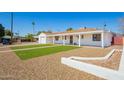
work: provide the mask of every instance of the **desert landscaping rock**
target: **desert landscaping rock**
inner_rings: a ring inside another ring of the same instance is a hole
[[[120,69],[119,68],[120,61],[122,53],[121,51],[118,51],[114,52],[112,56],[107,60],[87,60],[83,61],[83,60],[80,62],[86,62],[87,63],[96,65],[108,68],[116,70]],[[79,59],[79,61],[80,61],[80,60]]]
[[[104,51],[102,48],[96,49],[98,48],[89,48],[83,47],[81,48],[75,49],[64,52],[60,52],[55,54],[52,54],[44,56],[38,57],[31,59],[22,61],[14,52],[0,53],[0,79],[9,79],[33,80],[84,80],[82,79],[91,80],[99,80],[104,79],[99,77],[98,77],[88,73],[77,70],[73,68],[71,68],[65,65],[61,64],[60,59],[61,61],[61,57],[79,56],[103,56],[107,54],[110,50],[110,48],[108,49],[107,47]],[[4,50],[8,50],[11,48],[4,48]]]

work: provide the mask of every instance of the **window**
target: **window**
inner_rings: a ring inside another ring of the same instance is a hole
[[[101,41],[101,34],[93,34],[92,36],[92,40],[95,41]]]
[[[65,35],[65,41],[67,37]]]
[[[55,36],[55,40],[58,41],[59,40],[59,36]]]
[[[81,39],[85,38],[84,37],[84,35],[81,35]],[[79,38],[79,35],[77,35],[77,38]]]
[[[79,35],[75,36],[78,38],[79,38]]]
[[[81,35],[81,39],[85,38],[84,37],[84,35]]]

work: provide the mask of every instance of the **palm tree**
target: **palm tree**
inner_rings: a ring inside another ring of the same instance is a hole
[[[33,33],[31,34],[34,34],[34,30],[35,22],[34,21],[32,22],[33,28]]]

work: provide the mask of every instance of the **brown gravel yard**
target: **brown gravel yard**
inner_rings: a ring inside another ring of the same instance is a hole
[[[103,67],[105,67],[111,69],[118,70],[119,68],[120,61],[122,53],[123,52],[117,51],[115,52],[114,52],[112,56],[107,60],[99,60],[101,61],[97,60],[86,60],[81,62],[84,62],[96,65]]]
[[[84,47],[76,49],[75,49],[64,52],[60,52],[58,53],[35,58],[23,61],[17,56],[14,52],[0,53],[0,79],[34,79],[55,80],[81,80],[85,79],[90,80],[99,80],[104,79],[99,77],[98,77],[88,73],[74,69],[60,63],[61,57],[79,56],[104,56],[112,49],[110,48],[104,48],[106,49],[99,48],[95,48]],[[10,48],[0,48],[0,50],[5,50]]]

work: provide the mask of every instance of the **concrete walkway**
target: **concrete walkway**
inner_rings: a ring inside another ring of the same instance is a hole
[[[32,43],[24,43],[16,45],[1,45],[0,48],[6,48],[9,47],[7,48],[12,47],[20,46],[33,45],[38,45],[40,43],[34,42]]]
[[[83,62],[78,61],[66,58],[62,57],[64,58],[61,58],[61,63],[73,68],[75,68],[81,71],[83,71],[97,76],[103,78],[111,80],[120,80],[118,79],[123,80],[124,80],[124,73],[120,73],[119,71],[114,70],[102,67],[91,64],[90,64]]]
[[[118,79],[123,80],[124,80],[124,47],[123,45],[123,50],[121,59],[119,69],[118,71],[110,69],[103,67],[98,66],[96,65],[90,64],[83,62],[82,62],[72,59],[64,57],[61,58],[61,63],[67,65],[67,66],[75,68],[81,71],[85,71],[86,72],[97,76],[103,78],[113,80],[120,80]],[[120,51],[119,49],[118,51]]]

